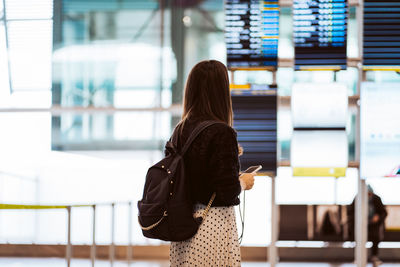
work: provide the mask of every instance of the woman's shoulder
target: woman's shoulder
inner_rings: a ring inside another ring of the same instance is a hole
[[[209,143],[233,143],[237,142],[237,136],[236,132],[232,127],[225,123],[220,122],[222,123],[216,123],[206,128],[200,136],[200,138],[202,142]]]
[[[236,137],[236,131],[230,126],[228,124],[221,121],[215,121],[216,123],[209,126],[202,132],[205,132],[219,134],[234,134]],[[192,119],[188,119],[186,123],[185,124],[185,128],[190,132],[199,124],[202,122],[207,121],[212,121],[202,118],[194,118]]]
[[[236,132],[232,127],[227,124],[222,122],[218,122],[208,127],[208,130],[213,133],[217,134],[230,135],[234,135],[236,138]]]
[[[220,143],[227,143],[236,142],[237,136],[236,131],[232,127],[227,124],[223,122],[217,122],[217,123],[210,125],[199,134],[198,138],[196,138],[195,143],[202,145],[200,146],[205,146],[208,144],[217,142]],[[187,140],[190,134],[198,124],[205,120],[197,120],[191,119],[186,122],[184,127],[183,136],[183,142]]]

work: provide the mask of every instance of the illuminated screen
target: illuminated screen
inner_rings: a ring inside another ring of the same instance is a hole
[[[293,176],[321,176],[344,177],[348,163],[348,146],[347,135],[344,130],[296,130],[292,132],[290,159],[293,172]]]
[[[361,176],[365,178],[389,176],[393,175],[393,170],[397,169],[400,165],[400,114],[399,110],[400,96],[400,83],[380,83],[364,82],[361,87],[361,105],[360,109],[361,129],[361,137],[360,141],[361,145],[360,164]]]
[[[295,70],[310,69],[346,69],[346,54],[347,22],[348,10],[346,0],[294,0],[293,5],[293,23],[295,51]]]
[[[385,225],[387,230],[396,231],[400,231],[400,206],[396,205],[387,205],[388,215],[385,221]]]
[[[231,90],[234,115],[234,127],[237,132],[238,143],[243,147],[244,153],[240,158],[241,170],[244,170],[253,165],[262,165],[263,167],[261,171],[276,172],[277,150],[277,101],[276,90]]]
[[[368,66],[400,66],[400,1],[396,0],[375,1],[369,0],[364,0],[364,26],[363,49],[363,65]]]
[[[345,84],[337,83],[294,83],[292,89],[291,106],[293,129],[319,129],[324,128],[341,129],[345,129],[348,117],[347,115],[348,105],[348,101],[347,88]]]
[[[268,1],[250,0],[244,1],[242,0],[227,0],[225,6],[225,38],[227,50],[227,56],[228,68],[277,67],[277,57],[279,28],[279,0],[273,0]]]
[[[337,83],[294,83],[292,89],[291,107],[293,131],[291,142],[291,165],[294,176],[342,177],[346,175],[346,170],[348,163],[348,138],[345,130],[348,118],[347,114],[348,104],[347,88],[345,84]]]

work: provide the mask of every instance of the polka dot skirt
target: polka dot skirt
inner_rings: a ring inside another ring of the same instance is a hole
[[[219,266],[228,267],[241,265],[240,247],[239,246],[234,206],[229,207],[212,207],[209,211],[206,217],[195,236],[185,241],[179,242],[171,242],[170,253],[170,260],[171,266]],[[201,204],[195,204],[195,217],[200,216],[204,210],[205,206]]]

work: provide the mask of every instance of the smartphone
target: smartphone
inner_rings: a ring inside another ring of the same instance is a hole
[[[246,169],[243,173],[255,173],[262,169],[262,166],[260,165],[255,165],[257,166],[252,166]]]

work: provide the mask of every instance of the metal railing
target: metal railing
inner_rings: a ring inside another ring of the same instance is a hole
[[[65,257],[67,265],[69,267],[71,266],[71,260],[73,256],[71,236],[71,226],[72,212],[73,208],[77,208],[88,207],[92,208],[92,241],[90,255],[92,266],[96,265],[95,264],[96,258],[96,211],[97,207],[102,206],[111,206],[111,242],[109,248],[109,260],[112,266],[115,259],[115,209],[116,205],[128,205],[129,210],[128,215],[128,242],[126,258],[129,265],[132,260],[132,229],[133,225],[132,216],[132,201],[128,202],[119,202],[91,204],[77,205],[31,205],[9,204],[0,204],[0,210],[34,210],[57,209],[65,209],[67,212],[67,234],[66,257]]]

